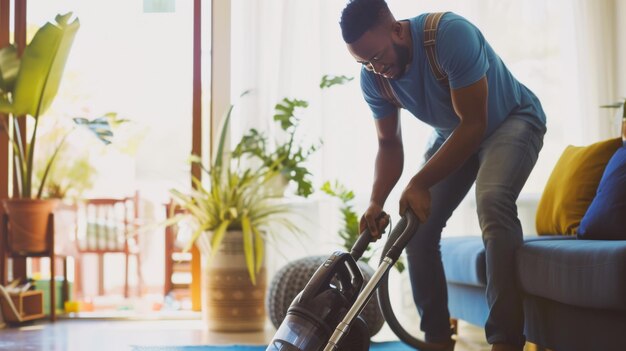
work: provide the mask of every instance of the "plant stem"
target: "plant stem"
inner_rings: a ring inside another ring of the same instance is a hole
[[[24,155],[22,146],[21,141],[21,137],[19,133],[19,125],[16,123],[14,123],[15,127],[14,130],[18,137],[18,141],[17,143],[11,132],[7,122],[4,118],[0,118],[2,122],[2,127],[6,132],[10,142],[14,150],[14,161],[15,165],[18,169],[18,174],[17,181],[18,193],[20,197],[22,193],[23,176],[25,164],[24,163]]]
[[[27,166],[26,170],[27,172],[26,178],[24,182],[23,197],[30,198],[32,191],[32,180],[34,157],[34,152],[36,140],[36,135],[38,127],[39,117],[38,112],[35,117],[35,123],[33,131],[31,138],[31,142],[27,146],[27,151],[28,155]]]
[[[294,142],[294,136],[296,131],[297,125],[294,124],[294,126],[292,126],[292,130],[290,133],[290,141],[289,139],[287,154],[286,154],[288,158],[291,158],[293,142]]]
[[[66,133],[61,141],[57,146],[53,154],[46,164],[46,166],[37,194],[36,198],[41,198],[45,183],[48,175],[51,169],[51,167],[53,163],[61,149],[63,145],[72,131],[74,130],[74,128],[67,133]]]
[[[20,159],[20,161],[22,164],[22,173],[23,175],[23,170],[25,166],[25,153],[22,139],[20,127],[18,119],[19,118],[14,116],[14,120],[13,124],[15,131],[15,136],[16,144],[18,148],[19,152],[18,154]]]

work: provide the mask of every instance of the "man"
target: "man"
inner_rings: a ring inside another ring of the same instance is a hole
[[[405,187],[400,199],[400,215],[411,209],[422,223],[407,248],[409,271],[415,302],[421,315],[421,326],[427,341],[445,347],[453,348],[447,305],[447,291],[439,247],[441,232],[448,219],[475,182],[477,210],[486,252],[487,274],[487,298],[490,311],[485,327],[487,340],[495,351],[522,350],[524,344],[522,304],[515,278],[515,251],[522,243],[522,231],[515,202],[535,163],[543,143],[546,119],[540,103],[533,93],[515,79],[475,26],[457,14],[447,13],[434,20],[436,29],[429,32],[425,41],[424,30],[427,13],[407,20],[396,21],[384,0],[351,0],[343,11],[340,23],[343,37],[352,56],[362,65],[361,86],[364,97],[373,112],[378,138],[374,180],[369,206],[361,219],[361,231],[368,227],[376,239],[389,221],[383,210],[385,201],[401,175],[404,161],[399,114],[399,107],[406,109],[419,119],[434,127],[434,134],[425,157],[424,165]]]

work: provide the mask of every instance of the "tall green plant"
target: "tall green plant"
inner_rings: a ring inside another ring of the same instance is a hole
[[[243,167],[239,157],[233,157],[226,147],[226,137],[233,107],[231,106],[225,117],[210,168],[204,167],[198,157],[193,157],[192,162],[199,164],[209,180],[207,186],[193,176],[194,189],[188,194],[173,188],[170,192],[175,202],[187,212],[173,217],[167,224],[177,223],[185,218],[190,218],[196,225],[191,239],[187,244],[186,250],[190,249],[199,236],[206,232],[211,232],[211,257],[215,254],[228,230],[241,230],[243,234],[243,249],[251,283],[256,284],[256,278],[262,266],[264,251],[264,241],[267,239],[261,229],[266,228],[271,224],[282,226],[291,232],[298,233],[298,228],[284,216],[289,210],[288,206],[277,203],[267,191],[267,183],[274,175],[274,170],[264,166],[255,169]]]
[[[16,53],[15,46],[9,46],[0,50],[0,112],[12,115],[16,118],[25,118],[29,116],[35,120],[29,143],[23,141],[19,123],[8,123],[7,119],[2,119],[3,130],[8,134],[12,146],[17,176],[17,188],[18,197],[29,198],[33,197],[40,198],[45,184],[48,171],[58,155],[58,150],[66,140],[67,134],[63,137],[45,167],[46,169],[39,189],[33,195],[34,156],[37,139],[37,130],[40,118],[48,109],[56,96],[71,47],[80,25],[78,18],[70,22],[72,12],[64,15],[57,15],[55,24],[48,22],[38,30],[32,40],[26,47],[20,59]],[[98,137],[105,138],[103,134],[95,133]],[[92,121],[87,121],[84,125],[89,126]]]

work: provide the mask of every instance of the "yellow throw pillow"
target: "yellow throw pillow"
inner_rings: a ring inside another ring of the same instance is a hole
[[[583,147],[568,146],[563,153],[555,166],[547,183],[538,206],[536,218],[536,227],[538,235],[549,235],[560,234],[575,235],[582,218],[594,197],[605,167],[616,150],[623,145],[621,138],[615,138]]]

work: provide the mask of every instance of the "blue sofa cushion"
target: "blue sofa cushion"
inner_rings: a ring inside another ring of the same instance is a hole
[[[443,264],[447,282],[476,286],[486,286],[486,267],[484,246],[481,236],[464,236],[460,237],[450,237],[442,238],[441,243],[441,251]],[[573,236],[560,236],[524,236],[524,242],[551,240],[576,240]]]
[[[626,310],[626,241],[565,240],[541,240],[528,242],[517,252],[517,265],[519,280],[522,288],[526,293],[563,303],[583,307],[606,309],[619,309]]]
[[[486,278],[485,253],[482,240],[480,236],[466,236],[462,237],[448,237],[441,240],[441,254],[447,281],[462,284],[478,286],[486,286]]]
[[[578,237],[584,239],[626,240],[626,145],[616,151],[606,166],[595,196],[584,216],[578,229]]]

